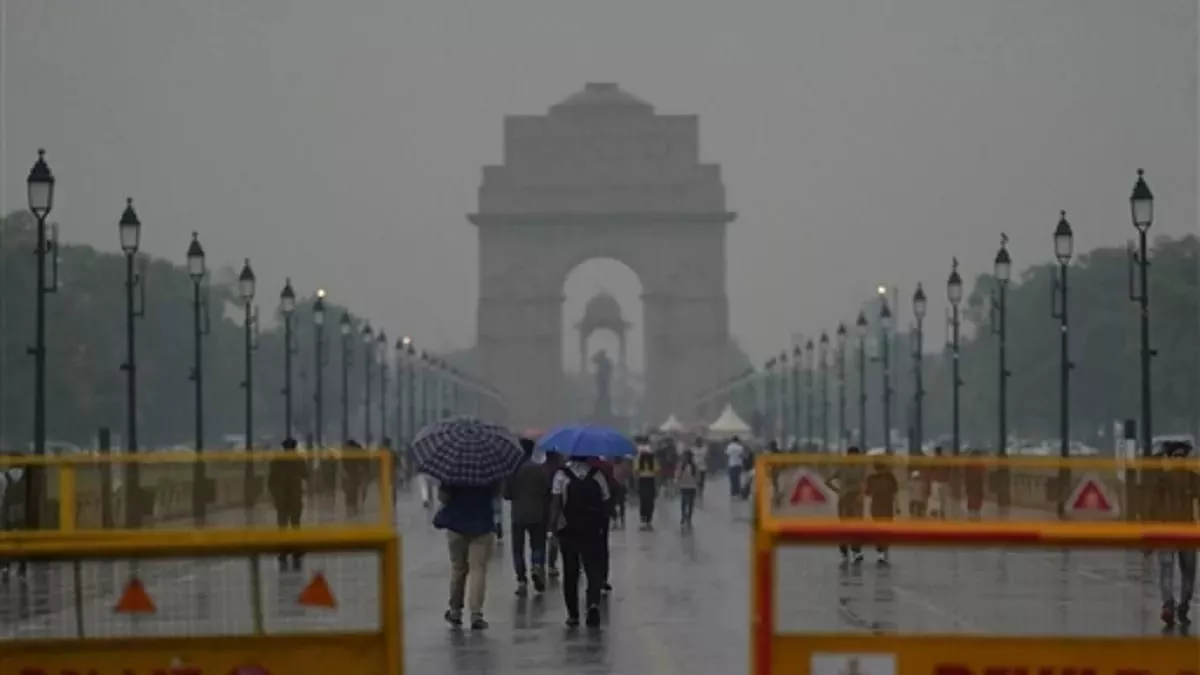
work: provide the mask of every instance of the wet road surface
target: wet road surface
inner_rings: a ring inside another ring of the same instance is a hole
[[[728,503],[719,480],[711,485],[707,504],[697,510],[694,533],[679,532],[677,502],[666,501],[656,517],[656,532],[639,532],[633,508],[628,529],[612,532],[612,595],[607,601],[606,624],[599,632],[566,629],[560,594],[516,598],[508,539],[498,546],[490,568],[486,632],[452,631],[442,622],[447,590],[446,539],[429,524],[430,516],[411,495],[402,495],[397,524],[404,537],[405,648],[409,672],[639,675],[643,673],[744,672],[748,664],[749,505]],[[895,550],[888,566],[878,566],[869,547],[862,565],[840,566],[836,549],[787,548],[778,553],[777,625],[781,632],[960,632],[1023,635],[1158,635],[1155,561],[1135,551]],[[243,634],[254,632],[256,612],[251,601],[256,576],[262,594],[261,617],[267,632],[376,629],[378,562],[369,554],[309,555],[302,571],[280,571],[274,556],[260,558],[255,575],[247,558],[209,561],[142,561],[137,568],[159,610],[153,617],[114,615],[112,608],[131,570],[127,562],[85,563],[80,574],[85,600],[80,614],[74,607],[71,564],[55,563],[50,593],[30,600],[44,607],[38,614],[20,606],[14,584],[0,588],[0,639],[71,636],[82,626],[85,636]],[[302,608],[295,600],[316,569],[324,572],[340,605],[335,609]]]

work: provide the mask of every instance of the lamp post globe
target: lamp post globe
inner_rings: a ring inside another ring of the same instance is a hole
[[[340,321],[340,331],[343,336],[349,335],[352,329],[351,322],[349,314],[344,312]]]
[[[140,244],[141,225],[140,220],[133,206],[133,199],[129,197],[119,222],[120,245],[124,253],[128,256],[135,254],[139,250]]]
[[[238,288],[241,299],[248,304],[253,300],[256,292],[256,277],[251,267],[249,258],[246,258],[238,279]]]
[[[45,149],[38,149],[38,157],[27,176],[27,197],[29,209],[38,220],[44,220],[53,207],[53,200],[56,180],[44,159]]]
[[[201,280],[204,276],[206,272],[206,255],[204,250],[198,240],[198,232],[192,231],[192,238],[187,251],[187,264],[189,276],[195,281]]]
[[[913,311],[918,320],[925,318],[927,308],[927,298],[922,286],[919,282],[912,298]]]
[[[958,271],[958,263],[956,257],[952,264],[952,269],[947,280],[947,297],[952,306],[956,307],[961,303],[963,295],[963,284],[961,276]]]
[[[865,338],[868,327],[868,323],[864,312],[860,311],[860,312],[855,323],[856,336],[859,338]]]
[[[1073,254],[1073,233],[1072,228],[1065,216],[1065,210],[1060,211],[1060,219],[1057,224],[1053,235],[1055,256],[1060,265],[1065,265],[1069,263]]]
[[[284,314],[289,316],[295,311],[296,303],[296,299],[295,292],[288,277],[280,295],[280,309]]]
[[[1136,229],[1143,232],[1150,228],[1153,220],[1153,195],[1144,179],[1144,170],[1140,168],[1137,171],[1137,179],[1130,197],[1131,218]]]
[[[323,289],[319,289],[312,308],[312,316],[314,325],[319,326],[323,326],[325,321],[325,309],[324,302],[325,292]]]
[[[1007,285],[1011,278],[1011,258],[1006,246],[1002,244],[1000,248],[997,252],[993,262],[993,276],[1000,285]]]

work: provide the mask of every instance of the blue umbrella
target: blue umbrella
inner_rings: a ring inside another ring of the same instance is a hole
[[[609,427],[585,425],[558,427],[545,435],[538,441],[538,447],[572,456],[588,456],[609,458],[627,456],[636,454],[636,448],[626,436]]]
[[[418,471],[426,474],[446,485],[475,486],[488,486],[511,475],[524,459],[524,453],[518,441],[507,428],[469,417],[453,417],[432,424],[419,431],[412,443],[412,451]]]

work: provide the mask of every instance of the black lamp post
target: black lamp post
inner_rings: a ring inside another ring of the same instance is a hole
[[[828,360],[829,338],[827,332],[822,331],[819,341],[819,387],[821,391],[821,435],[822,443],[821,448],[822,452],[829,452],[829,445],[828,425],[829,419],[828,378]]]
[[[293,432],[293,405],[292,358],[295,352],[293,341],[293,327],[292,322],[296,302],[294,290],[288,277],[281,292],[280,299],[280,311],[283,317],[284,329],[284,386],[282,392],[285,399],[284,411],[285,415],[284,426],[285,437],[291,439]]]
[[[1001,245],[994,259],[993,274],[995,281],[991,305],[993,315],[992,328],[998,339],[998,444],[997,448],[998,456],[1002,458],[1007,457],[1007,380],[1011,373],[1007,370],[1007,287],[1011,277],[1011,259],[1007,250],[1008,236],[1002,233],[1001,238]],[[1002,511],[1007,510],[1011,501],[1011,485],[1008,465],[1004,463],[999,470],[998,503]]]
[[[382,448],[383,441],[389,437],[388,428],[387,400],[389,367],[388,362],[388,343],[385,331],[381,330],[377,335],[375,355],[379,362],[379,394],[380,440]]]
[[[420,376],[420,412],[421,428],[434,421],[431,411],[431,402],[434,394],[432,384],[433,376],[431,358],[425,350],[421,350],[418,364]]]
[[[789,413],[790,407],[787,402],[788,392],[788,355],[786,350],[780,352],[778,363],[779,368],[775,376],[777,396],[777,407],[780,421],[778,427],[779,449],[785,449],[787,442],[787,438],[790,434],[790,417]]]
[[[325,293],[324,289],[318,289],[317,296],[312,308],[312,316],[314,332],[314,356],[315,385],[314,402],[315,406],[314,439],[317,448],[323,448],[324,420],[323,416],[324,392],[323,388],[324,382],[323,373],[327,360],[324,339],[325,310],[324,301]]]
[[[406,336],[402,338],[405,348],[404,358],[406,377],[406,414],[407,428],[406,441],[411,444],[419,428],[416,407],[417,366],[414,343],[410,337]]]
[[[126,450],[132,456],[138,453],[136,354],[135,325],[136,319],[144,316],[144,290],[143,276],[135,268],[135,261],[140,245],[141,223],[132,205],[132,198],[127,198],[127,204],[119,222],[120,245],[126,258],[126,360],[122,367],[126,374],[127,394],[126,427]],[[126,465],[127,485],[126,525],[130,528],[139,528],[143,514],[140,487],[140,467],[135,461]]]
[[[1064,461],[1069,457],[1070,443],[1070,419],[1069,415],[1070,385],[1070,371],[1073,367],[1069,353],[1068,270],[1073,251],[1073,234],[1071,226],[1065,217],[1065,211],[1061,211],[1059,220],[1054,231],[1054,249],[1059,268],[1052,287],[1052,317],[1060,320],[1060,456]],[[1059,471],[1058,512],[1060,516],[1064,515],[1067,483],[1070,477],[1065,462]]]
[[[795,441],[793,449],[798,450],[806,450],[807,443],[805,433],[802,427],[801,414],[801,406],[803,395],[801,387],[800,374],[802,366],[802,350],[799,344],[793,346],[792,359],[792,366],[790,370],[791,388],[793,394],[791,402]]]
[[[202,525],[206,517],[207,496],[205,491],[206,481],[206,467],[199,455],[204,449],[203,390],[202,348],[204,336],[210,332],[207,320],[207,300],[203,285],[206,275],[206,255],[198,240],[197,232],[192,232],[192,239],[187,251],[187,263],[189,275],[193,284],[193,364],[190,376],[194,389],[194,441],[197,457],[193,471],[193,513],[198,523]]]
[[[46,454],[46,295],[57,291],[57,235],[48,237],[46,219],[52,209],[56,180],[44,159],[45,150],[39,149],[37,159],[27,176],[27,193],[28,205],[37,222],[35,310],[35,345],[26,351],[35,358],[33,434],[34,455],[40,457]],[[24,519],[26,528],[33,529],[40,527],[40,510],[45,472],[40,467],[36,469],[31,467],[26,478]],[[52,259],[52,276],[48,283],[46,259],[48,254]]]
[[[374,332],[368,320],[362,331],[364,362],[364,392],[365,396],[364,415],[364,447],[369,448],[372,443],[372,417],[371,413],[372,401],[372,387],[374,360]]]
[[[847,340],[847,330],[844,322],[839,322],[836,334],[837,345],[838,375],[838,447],[839,451],[843,449],[847,435],[846,414],[846,406],[845,351]]]
[[[350,343],[352,328],[351,320],[348,312],[344,312],[340,321],[341,345],[342,349],[341,362],[341,440],[343,448],[350,439],[349,432],[349,368],[351,356]]]
[[[396,340],[395,347],[395,376],[396,398],[395,418],[396,434],[396,447],[398,451],[405,445],[408,437],[408,429],[409,421],[406,414],[406,407],[408,402],[406,368],[405,362],[406,356],[407,337],[401,337]]]
[[[815,378],[815,364],[814,343],[810,337],[805,343],[805,384],[806,394],[805,398],[807,435],[806,446],[813,444],[812,440],[816,437],[814,422],[814,409],[816,397]]]
[[[1147,236],[1153,221],[1153,196],[1144,178],[1144,170],[1138,169],[1136,182],[1130,197],[1131,220],[1138,233],[1138,249],[1130,254],[1130,299],[1139,305],[1140,338],[1141,410],[1141,434],[1142,456],[1147,457],[1152,454],[1152,417],[1151,360],[1155,353],[1150,344],[1148,270],[1149,266]],[[1134,287],[1133,265],[1138,268],[1138,285]]]
[[[257,346],[257,312],[253,303],[256,292],[256,277],[247,258],[239,276],[238,283],[239,294],[244,306],[244,379],[242,383],[244,395],[245,435],[245,448],[247,455],[247,460],[244,465],[244,506],[247,522],[251,521],[255,501],[257,494],[253,471],[253,462],[248,458],[254,446],[253,409],[253,353]]]
[[[963,286],[961,277],[958,271],[958,263],[957,258],[952,258],[952,271],[947,280],[947,296],[950,306],[948,310],[948,325],[950,332],[949,346],[951,351],[952,369],[952,454],[957,457],[961,452],[960,418],[960,390],[962,383],[960,376],[960,305],[963,295]]]
[[[867,407],[868,399],[866,379],[866,341],[868,325],[864,312],[860,311],[856,321],[856,334],[858,341],[859,409],[859,444],[865,453],[868,439],[867,430]]]
[[[892,397],[890,364],[890,334],[892,327],[892,315],[886,295],[881,295],[881,304],[879,317],[880,323],[879,328],[880,332],[883,397],[883,428],[885,453],[889,455],[893,453],[891,435],[891,409]]]
[[[927,310],[927,298],[922,286],[919,282],[912,298],[913,313],[915,318],[914,343],[912,351],[914,382],[913,398],[914,414],[913,448],[910,449],[910,454],[920,452],[923,446],[924,437],[923,432],[923,401],[925,394],[923,387],[923,323]]]

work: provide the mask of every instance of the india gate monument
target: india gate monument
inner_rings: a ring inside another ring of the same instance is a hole
[[[503,165],[484,166],[477,211],[468,218],[478,229],[480,275],[477,350],[482,375],[506,396],[512,428],[544,427],[569,421],[569,399],[563,365],[563,312],[565,280],[573,269],[589,259],[610,258],[624,263],[638,276],[642,286],[645,369],[644,418],[656,422],[692,411],[694,396],[730,375],[729,315],[726,291],[726,231],[736,215],[727,209],[719,164],[701,164],[698,116],[657,114],[652,105],[610,83],[591,83],[549,108],[548,114],[505,116]]]

